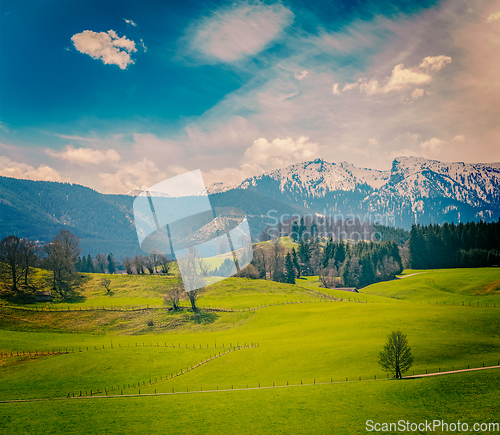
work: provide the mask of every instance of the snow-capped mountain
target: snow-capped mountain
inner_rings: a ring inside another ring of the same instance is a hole
[[[283,202],[301,206],[323,214],[351,213],[368,216],[372,220],[382,216],[382,222],[408,228],[412,223],[455,222],[483,219],[490,220],[500,218],[500,163],[448,163],[416,157],[399,157],[393,161],[390,171],[384,171],[356,167],[348,162],[330,163],[320,159],[290,166],[247,179],[233,189],[251,190]],[[231,187],[218,183],[214,190],[219,192],[230,191]]]

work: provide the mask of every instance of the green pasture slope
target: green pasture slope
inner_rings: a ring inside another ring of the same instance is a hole
[[[70,304],[53,304],[66,311],[24,311],[5,307],[0,310],[0,400],[64,398],[60,400],[0,403],[0,433],[138,433],[151,430],[161,433],[215,433],[357,434],[365,432],[365,421],[382,422],[440,420],[451,422],[496,422],[500,413],[500,368],[401,381],[389,380],[376,361],[388,333],[399,328],[407,334],[416,360],[410,374],[497,365],[500,358],[500,336],[499,269],[463,269],[459,270],[433,271],[367,287],[356,294],[320,288],[314,276],[291,285],[266,281],[231,278],[209,287],[198,302],[204,307],[225,307],[226,311],[202,310],[198,315],[186,310],[174,314],[161,309],[122,310],[128,306],[161,305],[162,290],[172,284],[174,279],[162,277],[112,276],[112,296],[99,287],[99,276],[91,275],[82,289],[82,298]],[[108,310],[84,311],[95,305],[103,305]],[[48,304],[36,304],[40,310]]]

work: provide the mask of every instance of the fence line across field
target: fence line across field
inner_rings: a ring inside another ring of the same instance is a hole
[[[371,376],[361,376],[338,378],[331,377],[325,381],[318,381],[322,378],[313,378],[313,382],[300,380],[300,385],[298,382],[293,384],[288,381],[279,384],[275,382],[265,384],[260,382],[253,386],[248,383],[244,387],[234,388],[234,384],[225,388],[205,389],[201,386],[199,389],[186,387],[186,390],[179,390],[175,391],[175,387],[172,388],[172,392],[157,392],[156,388],[151,392],[143,393],[144,396],[155,395],[209,392],[264,389],[280,387],[286,387],[320,385],[366,381],[389,380],[391,375],[387,374],[386,376],[375,375]],[[95,390],[81,390],[76,393],[68,393],[67,398],[91,396],[106,397],[124,397],[141,395],[140,388],[155,385],[170,380],[187,373],[212,360],[220,356],[215,356],[183,372],[181,372],[164,379],[155,377],[155,381],[150,377],[149,382],[145,381],[134,384],[125,384],[123,388],[120,386]],[[452,367],[452,370],[438,368],[436,372],[428,371],[431,369],[422,369],[415,371],[403,378],[411,378],[421,376],[443,374],[449,374],[458,372],[500,368],[500,360],[498,360],[496,365],[486,367],[484,361],[481,366],[471,368],[470,363],[466,368]],[[123,394],[123,390],[132,389],[138,388],[138,394]],[[120,391],[120,394],[108,394],[114,391]],[[414,372],[422,372],[416,374]]]
[[[164,305],[156,306],[151,305],[142,306],[120,307],[90,306],[74,308],[66,307],[22,307],[3,304],[0,307],[16,310],[39,312],[78,312],[101,311],[128,312],[154,310],[169,310]],[[252,307],[248,307],[237,309],[233,308],[204,306],[200,305],[199,309],[215,312],[248,312],[274,306],[294,304],[307,303],[340,302],[373,303],[385,303],[382,301],[371,301],[352,298],[339,298],[319,292],[321,299],[315,300],[300,300],[286,301]],[[487,307],[496,308],[496,302],[491,303],[485,302],[482,305],[480,302],[464,301],[454,302],[438,301],[432,302],[427,300],[427,304],[431,304],[455,306]],[[422,305],[425,302],[404,301],[403,302]],[[182,306],[182,310],[191,308]]]

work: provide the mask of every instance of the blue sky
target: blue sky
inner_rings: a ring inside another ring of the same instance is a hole
[[[140,189],[187,170],[202,169],[206,183],[218,181],[233,183],[274,168],[319,157],[335,162],[346,160],[358,166],[389,169],[392,159],[400,155],[415,155],[447,161],[500,161],[499,93],[500,3],[469,0],[409,2],[405,1],[174,2],[166,1],[0,1],[0,175],[80,183],[102,192],[119,193]]]

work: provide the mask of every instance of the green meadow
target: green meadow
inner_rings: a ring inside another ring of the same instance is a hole
[[[0,400],[51,399],[39,401],[0,403],[0,426],[5,433],[135,433],[152,430],[168,433],[364,433],[366,420],[389,422],[402,419],[414,422],[437,419],[472,423],[498,421],[500,368],[394,381],[377,365],[378,355],[390,331],[400,329],[407,335],[416,361],[408,375],[499,365],[500,356],[500,268],[475,269],[404,271],[406,277],[369,286],[356,293],[321,288],[317,277],[298,279],[295,285],[232,277],[208,287],[197,302],[202,309],[196,314],[187,308],[175,313],[162,308],[162,294],[174,283],[174,277],[110,275],[112,294],[107,294],[99,283],[103,276],[89,274],[75,302],[31,304],[36,310],[21,310],[6,301],[0,312]]]

